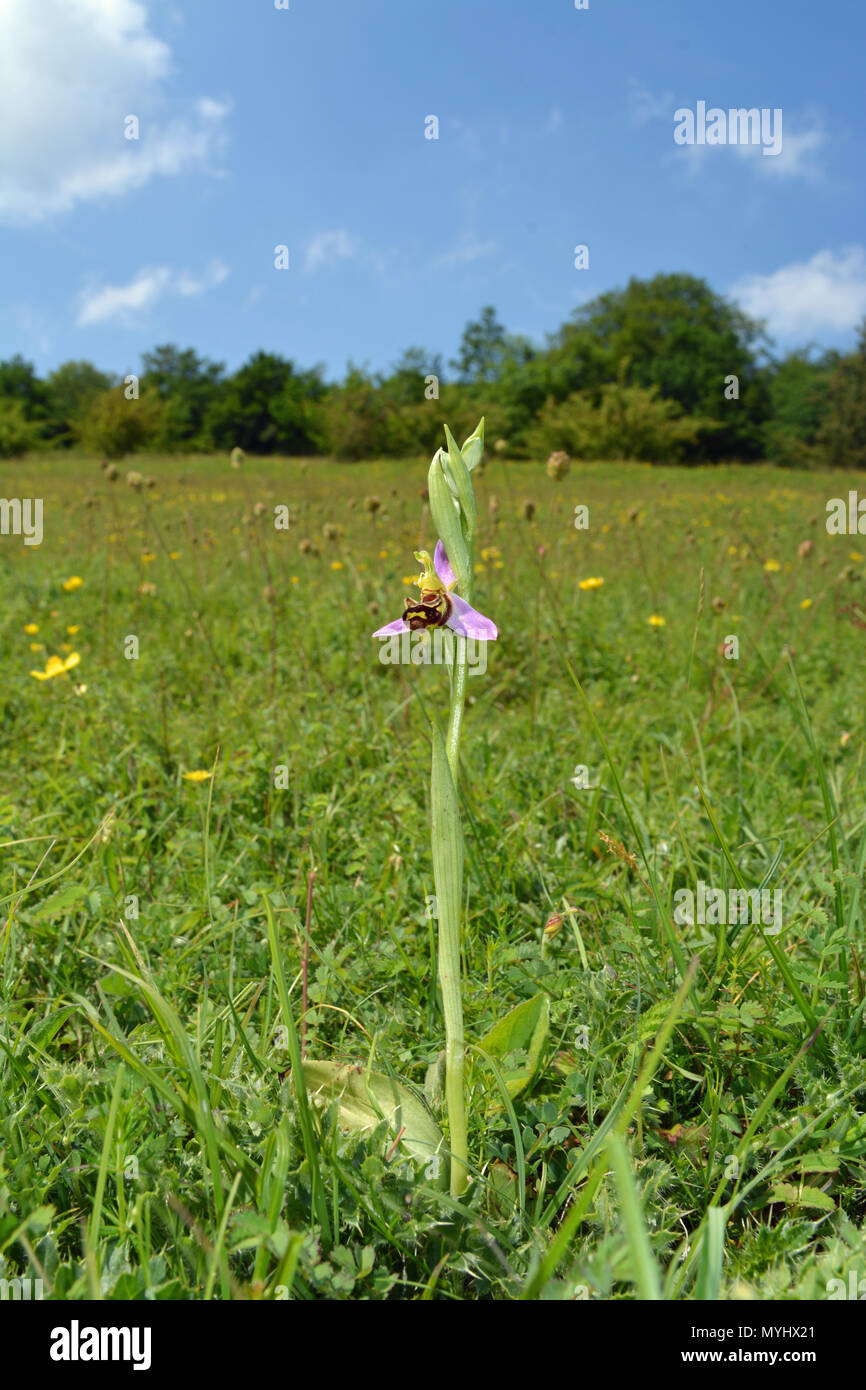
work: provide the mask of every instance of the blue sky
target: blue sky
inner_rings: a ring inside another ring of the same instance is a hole
[[[863,54],[866,49],[866,9],[860,0],[732,0],[712,6],[689,0],[590,0],[586,11],[561,0],[292,0],[288,11],[262,0],[7,0],[0,15],[4,73],[0,125],[6,133],[0,184],[5,301],[0,356],[21,352],[43,372],[70,358],[85,358],[118,373],[137,369],[143,349],[171,341],[234,367],[260,347],[341,376],[348,359],[381,370],[412,344],[453,357],[466,320],[491,303],[508,329],[540,341],[586,299],[635,277],[673,270],[694,273],[766,320],[780,349],[812,342],[848,349],[866,309]],[[765,157],[759,147],[675,145],[674,112],[701,102],[720,107],[782,108],[783,152]],[[290,269],[274,269],[274,247],[288,245]],[[573,267],[575,245],[589,247],[589,270]],[[139,140],[123,138],[128,115],[139,118]],[[439,139],[425,139],[425,117],[438,117]]]

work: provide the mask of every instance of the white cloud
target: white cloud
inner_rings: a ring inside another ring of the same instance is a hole
[[[559,107],[555,106],[550,111],[544,128],[546,134],[552,134],[559,130],[563,123],[563,112]]]
[[[644,87],[636,79],[630,78],[628,85],[628,103],[630,115],[630,123],[634,126],[641,127],[653,120],[666,119],[672,123],[675,106],[674,94],[670,91],[656,95]]]
[[[332,268],[341,261],[354,258],[358,254],[359,246],[357,240],[344,230],[335,230],[320,232],[308,241],[305,248],[304,272],[312,273],[323,267]]]
[[[822,122],[813,114],[795,124],[793,130],[785,121],[783,112],[782,127],[782,145],[778,155],[764,156],[759,145],[734,145],[737,153],[753,162],[753,167],[758,174],[781,177],[801,178],[808,181],[820,179],[824,173],[823,165],[815,162],[815,156],[825,143],[826,135]]]
[[[767,320],[770,333],[786,340],[827,331],[844,332],[853,329],[866,312],[866,252],[861,245],[852,245],[836,253],[829,250],[819,251],[806,262],[793,263],[769,274],[746,277],[732,287],[731,294],[750,315]]]
[[[228,266],[215,259],[199,277],[195,276],[186,271],[179,271],[167,266],[159,266],[141,269],[127,284],[93,288],[82,295],[76,322],[80,328],[116,320],[129,321],[136,315],[151,309],[166,295],[186,297],[197,296],[222,283],[229,273]]]
[[[144,185],[156,175],[171,176],[196,168],[208,168],[221,150],[227,104],[206,96],[191,104],[187,113],[168,111],[164,83],[174,69],[170,47],[150,32],[146,0],[4,0],[0,12],[0,43],[4,57],[4,77],[0,93],[0,128],[7,133],[0,172],[0,219],[13,224],[43,220],[74,207],[79,202],[119,196]],[[139,117],[140,139],[124,138],[124,120],[129,114]]]
[[[462,244],[453,249],[438,256],[435,263],[439,266],[448,266],[473,263],[493,253],[496,248],[496,243],[492,241],[465,240]]]

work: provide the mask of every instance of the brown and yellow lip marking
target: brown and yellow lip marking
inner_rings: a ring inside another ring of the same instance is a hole
[[[405,600],[403,619],[412,631],[446,625],[453,607],[450,597],[445,590],[432,590],[422,589],[419,601],[412,601],[408,596]]]

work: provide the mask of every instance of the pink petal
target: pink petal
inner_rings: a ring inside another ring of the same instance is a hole
[[[410,630],[403,617],[385,625],[372,634],[373,637],[377,637],[400,633]]]
[[[498,637],[498,630],[495,624],[488,618],[473,608],[464,600],[455,594],[451,594],[452,614],[447,624],[451,629],[463,636],[483,641],[494,640]]]
[[[434,555],[434,568],[441,581],[449,588],[456,582],[454,573],[449,561],[445,547],[440,539],[437,543]]]

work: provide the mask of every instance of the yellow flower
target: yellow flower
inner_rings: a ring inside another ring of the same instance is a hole
[[[337,571],[341,570],[345,567],[342,562],[338,560],[331,561],[330,567],[332,570]]]
[[[81,662],[78,653],[72,652],[63,660],[55,655],[49,657],[44,671],[30,671],[31,676],[39,680],[45,680],[66,672]]]
[[[169,551],[169,558],[172,560],[176,560],[179,558],[180,552],[176,551]]]
[[[38,633],[39,629],[38,624],[30,622],[24,626],[24,632],[29,635],[34,635]]]
[[[86,693],[88,688],[86,684],[77,684],[73,686],[74,692],[76,696],[81,696]]]
[[[141,559],[142,563],[150,563],[156,560],[156,556],[153,552],[145,551],[141,555]]]
[[[387,549],[384,549],[379,551],[379,558],[384,559],[388,558],[389,553]]]
[[[68,653],[73,650],[71,644],[63,642],[65,643],[60,644],[60,650]]]
[[[199,783],[212,778],[212,772],[208,770],[203,770],[199,769],[183,773],[183,779],[189,781]]]
[[[660,628],[666,625],[666,621],[663,616],[656,614],[652,614],[647,620],[648,624],[653,627]]]
[[[30,642],[29,647],[32,652],[36,652],[45,650],[45,646],[44,643],[38,642]]]
[[[299,577],[294,575],[291,578],[290,582],[296,585],[299,581]]]
[[[590,577],[584,580],[578,582],[579,589],[585,591],[600,588],[604,583],[603,577]]]
[[[144,596],[155,596],[157,591],[156,585],[148,581],[144,581],[138,587],[138,593]]]
[[[77,576],[73,576],[63,582],[62,587],[66,592],[71,592],[76,590],[83,585],[83,581],[81,577]]]
[[[733,556],[738,555],[738,547],[734,545],[729,545],[728,550],[728,555]]]
[[[765,563],[763,568],[767,572],[775,572],[779,571],[781,567],[778,561],[769,558]]]
[[[76,635],[79,631],[79,625],[69,625],[66,629],[68,635]]]
[[[810,598],[805,598],[800,604],[801,609],[808,609],[812,604],[813,600]]]
[[[863,555],[855,551],[851,551],[849,555],[850,560],[856,563],[859,563],[863,561]]]

